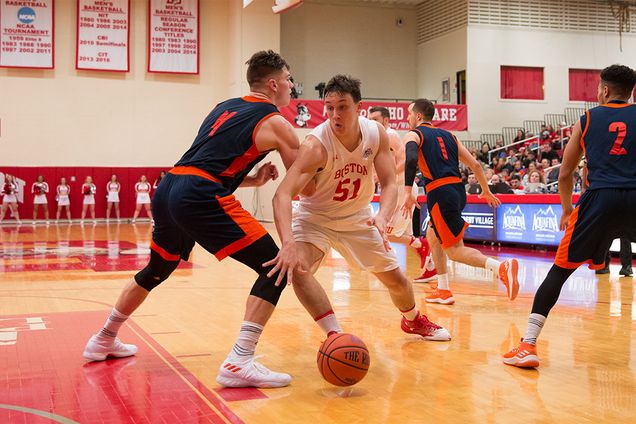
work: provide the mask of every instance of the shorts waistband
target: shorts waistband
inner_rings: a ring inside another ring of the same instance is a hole
[[[461,183],[462,181],[459,177],[453,176],[448,176],[450,177],[445,177],[434,180],[430,183],[426,184],[425,189],[427,193],[433,190],[442,186],[450,184]]]
[[[206,171],[196,167],[188,166],[178,166],[173,168],[168,172],[174,175],[193,175],[198,176],[203,178],[217,183],[222,183],[219,179],[213,176]]]

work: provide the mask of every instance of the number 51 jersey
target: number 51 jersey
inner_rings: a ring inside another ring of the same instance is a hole
[[[379,131],[377,122],[369,120],[363,117],[358,117],[361,131],[361,139],[356,149],[351,152],[346,149],[332,131],[328,120],[314,129],[310,134],[318,139],[327,151],[327,160],[324,168],[316,174],[316,190],[314,195],[301,197],[299,208],[294,217],[340,231],[351,231],[360,229],[360,225],[367,227],[367,221],[371,216],[370,204],[374,193],[373,168],[374,160],[379,148]]]

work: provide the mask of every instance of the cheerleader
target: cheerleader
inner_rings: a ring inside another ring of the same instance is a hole
[[[153,190],[156,190],[162,179],[166,176],[166,172],[165,171],[161,171],[159,177],[154,181],[153,186]]]
[[[135,184],[136,200],[136,207],[132,221],[134,224],[141,210],[142,206],[145,208],[147,214],[151,221],[153,220],[150,206],[151,204],[150,194],[151,186],[148,182],[146,176],[142,175],[138,183]]]
[[[2,190],[3,199],[2,204],[0,208],[0,222],[2,222],[6,212],[7,208],[9,208],[13,216],[15,217],[17,224],[21,224],[19,217],[17,196],[18,190],[18,186],[13,176],[9,174],[5,174],[5,183]]]
[[[47,225],[48,225],[49,216],[48,205],[47,197],[46,196],[49,191],[49,186],[44,180],[44,176],[39,175],[36,182],[32,184],[31,192],[34,194],[34,198],[33,223],[35,226],[37,218],[39,206],[42,205],[42,207]]]
[[[83,202],[83,207],[81,215],[81,219],[83,224],[87,210],[90,209],[92,219],[94,224],[96,224],[95,213],[95,199],[96,187],[93,181],[91,176],[87,176],[85,182],[82,186],[82,193],[84,197]]]
[[[121,187],[116,175],[113,174],[110,181],[107,184],[107,212],[106,217],[107,221],[109,220],[112,208],[114,204],[115,209],[115,213],[118,221],[120,218],[120,214],[119,201],[120,203],[119,194]]]
[[[69,225],[71,222],[70,201],[69,197],[70,193],[70,187],[67,183],[66,178],[62,177],[59,184],[56,189],[56,194],[57,208],[56,219],[59,223],[62,209],[66,208],[66,215]]]

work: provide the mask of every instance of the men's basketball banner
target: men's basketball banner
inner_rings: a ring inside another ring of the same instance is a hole
[[[0,67],[44,68],[49,69],[54,68],[54,0],[0,0]]]
[[[289,106],[281,110],[282,115],[297,128],[313,128],[326,120],[327,118],[324,112],[324,102],[321,100],[307,100],[293,99]],[[466,105],[455,105],[435,104],[436,112],[432,124],[440,128],[452,131],[467,131],[467,110]],[[370,109],[375,106],[382,106],[388,108],[390,115],[390,127],[397,130],[409,130],[410,128],[407,120],[409,103],[405,102],[385,102],[361,101],[361,115],[367,117]]]
[[[199,0],[149,0],[148,60],[148,72],[198,74],[199,70]]]
[[[77,0],[77,22],[76,69],[129,72],[129,45],[130,23],[130,0],[111,0],[107,1],[95,0]]]

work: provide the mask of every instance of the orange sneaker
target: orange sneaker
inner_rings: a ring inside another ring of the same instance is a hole
[[[539,359],[537,355],[536,345],[525,343],[522,338],[519,345],[507,353],[503,355],[503,361],[505,364],[523,368],[534,368],[539,366]]]
[[[413,321],[409,321],[403,316],[401,322],[401,327],[404,332],[411,334],[417,334],[423,337],[424,339],[434,341],[446,341],[451,340],[450,332],[444,328],[432,322],[424,315],[419,312],[417,316]]]
[[[432,293],[425,298],[425,301],[429,303],[436,303],[448,305],[454,304],[455,301],[452,294],[450,290],[445,290],[437,288]]]
[[[435,280],[437,276],[437,272],[435,268],[431,270],[425,269],[422,275],[414,279],[413,282],[418,283],[424,283],[429,282]]]
[[[507,290],[507,295],[510,300],[513,300],[517,297],[519,289],[518,272],[519,267],[517,259],[507,259],[500,264],[499,271],[499,277],[502,282]]]

